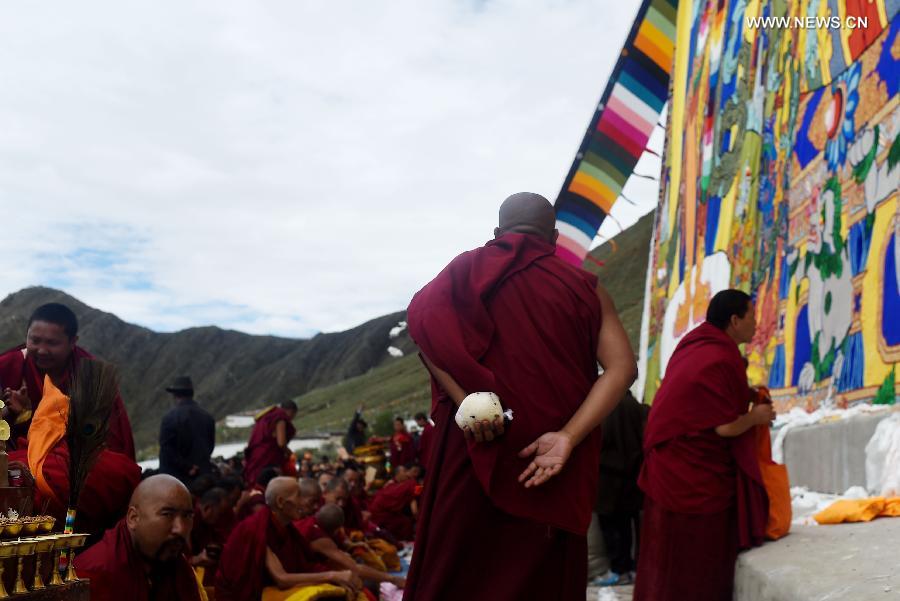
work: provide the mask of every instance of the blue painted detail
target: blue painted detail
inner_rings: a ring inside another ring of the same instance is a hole
[[[781,344],[776,347],[773,362],[769,374],[768,387],[772,389],[780,388],[784,386],[784,382],[786,362],[784,345]]]
[[[795,387],[798,383],[800,373],[805,363],[809,362],[811,355],[811,341],[809,331],[808,310],[808,306],[804,306],[799,312],[797,317],[795,337],[795,347],[791,385]]]
[[[882,333],[888,346],[900,345],[900,317],[900,292],[898,286],[896,271],[895,248],[897,241],[896,236],[892,235],[888,245],[884,263],[883,290],[882,323]]]

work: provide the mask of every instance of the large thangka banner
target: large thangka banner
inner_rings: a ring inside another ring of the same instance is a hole
[[[682,0],[679,5],[663,182],[653,241],[643,339],[646,368],[645,400],[651,401],[677,342],[702,319],[712,294],[729,286],[753,293],[759,331],[746,349],[752,383],[769,385],[779,409],[796,406],[812,409],[827,403],[840,407],[858,402],[893,403],[897,389],[896,367],[900,359],[900,105],[900,35],[899,0],[724,0],[714,1]]]

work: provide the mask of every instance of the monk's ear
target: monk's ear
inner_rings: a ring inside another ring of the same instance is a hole
[[[497,227],[498,228],[494,228],[494,237],[495,239],[500,237],[502,235],[502,231],[501,228]]]
[[[136,505],[129,505],[126,515],[126,524],[129,530],[133,531],[137,527],[138,519],[138,511]]]

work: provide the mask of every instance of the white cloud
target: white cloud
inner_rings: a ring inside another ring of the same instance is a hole
[[[6,227],[0,239],[0,294],[35,284],[60,285],[86,302],[137,323],[164,330],[214,323],[251,332],[299,335],[345,328],[402,307],[454,255],[489,239],[499,202],[512,191],[531,190],[555,198],[639,4],[637,0],[609,5],[586,0],[513,2],[174,2],[143,3],[119,1],[0,6],[0,70],[4,83],[0,110],[0,218]],[[655,192],[639,202],[655,206]]]

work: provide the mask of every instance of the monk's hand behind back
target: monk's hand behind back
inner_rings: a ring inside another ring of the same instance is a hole
[[[519,482],[523,482],[526,488],[541,485],[555,475],[559,474],[571,454],[573,446],[571,437],[566,432],[547,432],[519,453],[519,457],[524,458],[534,455],[534,458],[518,478]]]
[[[477,442],[489,442],[503,435],[505,431],[505,425],[503,415],[491,421],[485,420],[477,421],[470,427],[463,428],[464,435],[466,439],[473,440]]]

